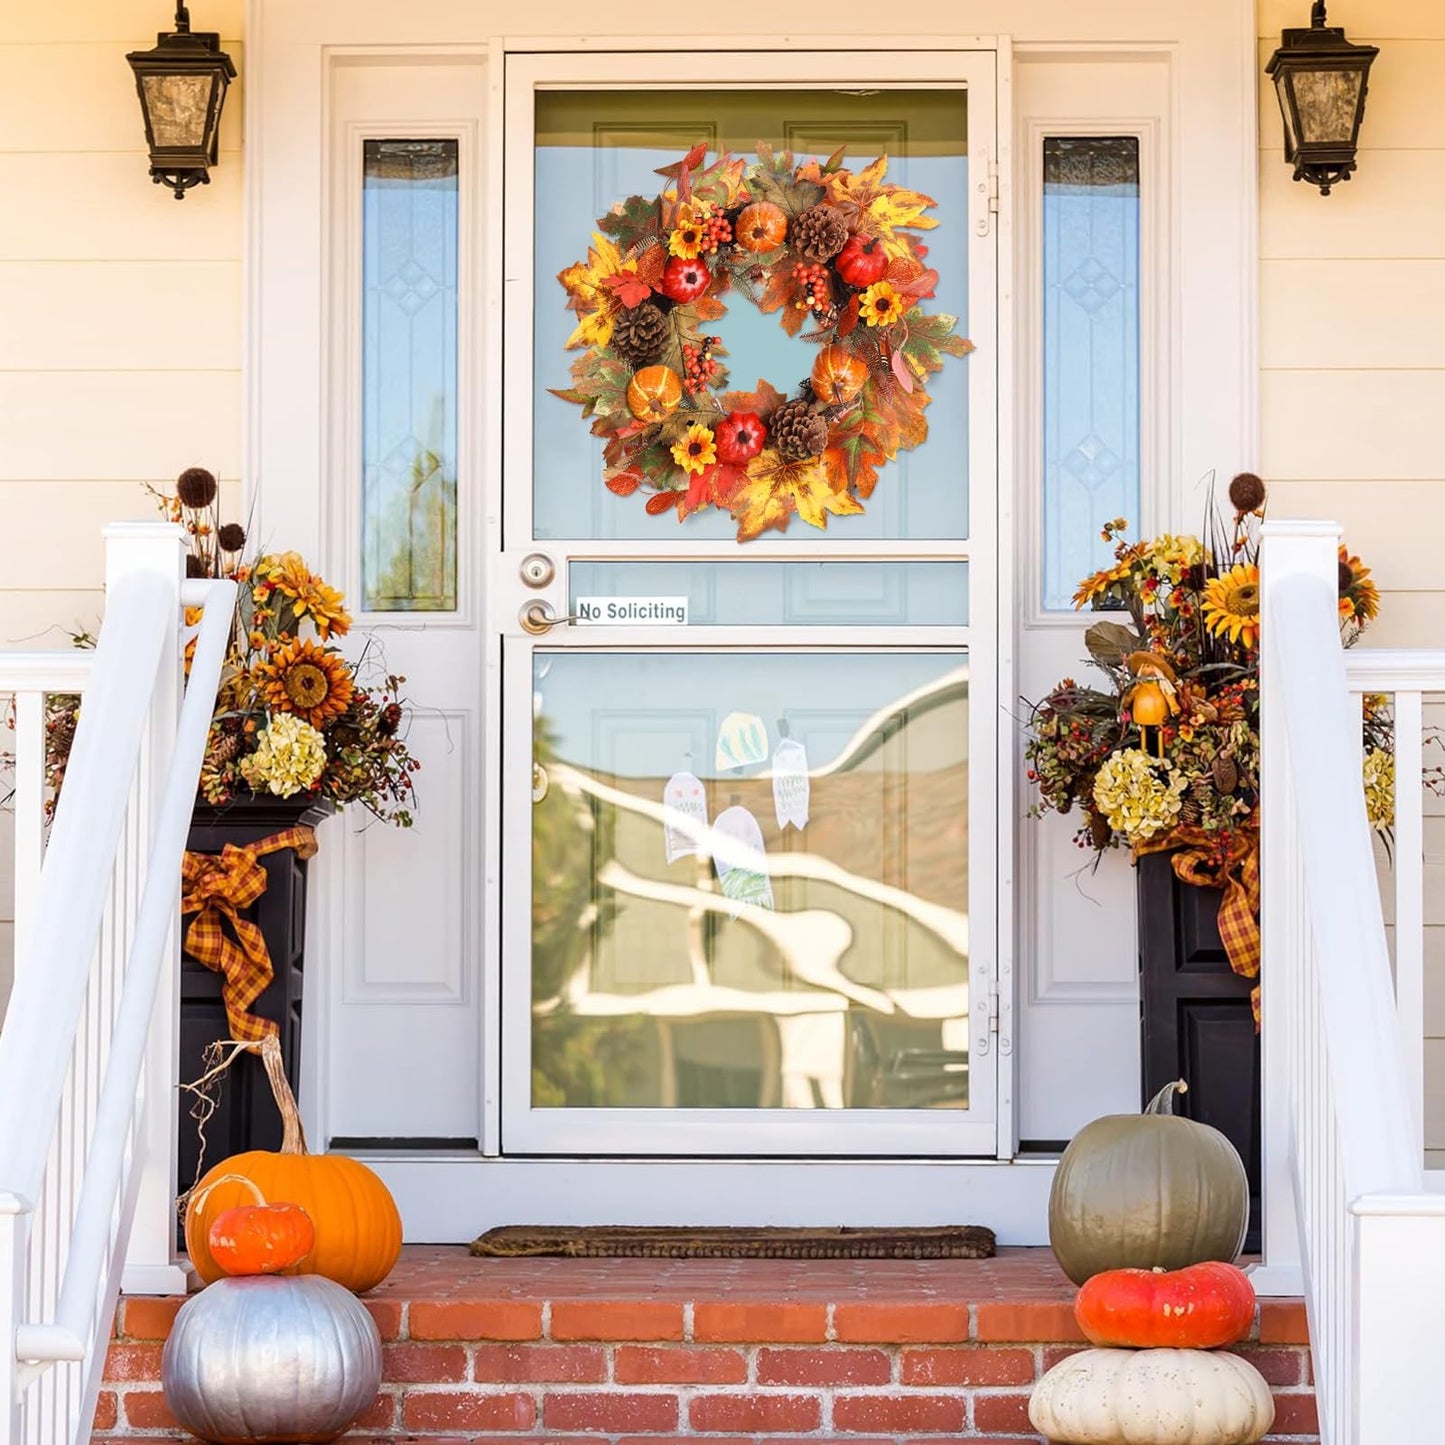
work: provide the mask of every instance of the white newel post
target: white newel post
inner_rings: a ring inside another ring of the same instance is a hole
[[[1304,575],[1327,579],[1332,591],[1337,585],[1340,527],[1329,521],[1266,522],[1262,531],[1261,684],[1261,960],[1262,1262],[1252,1270],[1252,1282],[1259,1295],[1296,1296],[1305,1293],[1294,1176],[1292,1094],[1303,1066],[1299,1046],[1302,1025],[1300,973],[1310,941],[1297,818],[1290,776],[1283,706],[1268,645],[1271,585],[1287,576]]]
[[[136,1146],[141,1174],[122,1287],[129,1294],[183,1294],[189,1275],[176,1250],[175,1182],[179,948],[177,928],[173,927],[166,949],[168,964],[161,970],[141,1084]],[[139,838],[147,860],[176,734],[182,683],[182,621],[181,586],[184,575],[185,539],[180,527],[160,521],[111,524],[105,530],[107,588],[123,576],[140,571],[162,576],[173,588],[174,632],[163,653],[153,702],[151,730],[143,748],[137,791]],[[176,877],[174,918],[179,922],[180,878]]]

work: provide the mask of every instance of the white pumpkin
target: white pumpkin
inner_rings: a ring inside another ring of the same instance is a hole
[[[1253,1445],[1267,1434],[1274,1420],[1274,1404],[1268,1386],[1257,1370],[1238,1356],[1223,1352],[1174,1349],[1088,1349],[1068,1357],[1046,1373],[1033,1390],[1028,1414],[1034,1428],[1057,1445]]]

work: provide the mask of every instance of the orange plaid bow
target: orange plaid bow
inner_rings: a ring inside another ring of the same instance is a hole
[[[1139,854],[1177,848],[1171,862],[1177,878],[1190,885],[1222,889],[1217,926],[1233,972],[1247,978],[1258,978],[1261,964],[1260,893],[1260,863],[1258,833],[1251,827],[1229,834],[1223,849],[1217,836],[1197,828],[1183,827],[1138,850]],[[1257,1028],[1260,1021],[1260,991],[1257,984],[1251,994],[1251,1005]]]
[[[250,1013],[251,1006],[273,979],[274,969],[260,927],[239,914],[257,901],[267,888],[267,876],[257,859],[267,854],[289,848],[304,860],[318,851],[314,833],[309,827],[294,827],[245,846],[227,844],[219,855],[187,851],[182,866],[182,915],[196,914],[185,935],[185,951],[199,962],[222,975],[222,995],[233,1039],[255,1043],[277,1032],[277,1026]]]

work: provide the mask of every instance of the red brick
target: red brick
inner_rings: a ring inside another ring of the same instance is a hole
[[[1316,1435],[1319,1430],[1318,1413],[1314,1394],[1275,1394],[1276,1413],[1270,1436],[1285,1436]]]
[[[653,1348],[623,1345],[615,1351],[613,1371],[615,1381],[626,1384],[667,1383],[672,1384],[725,1384],[744,1383],[747,1378],[747,1360],[741,1352],[731,1349],[681,1346]]]
[[[403,1321],[403,1303],[397,1300],[375,1300],[363,1299],[362,1302],[371,1314],[383,1341],[391,1341],[401,1338]]]
[[[158,1344],[112,1344],[108,1350],[103,1378],[108,1381],[139,1382],[159,1383],[162,1346]]]
[[[875,1385],[888,1383],[891,1378],[891,1362],[887,1353],[877,1349],[763,1349],[758,1353],[757,1382],[766,1385]]]
[[[551,1337],[556,1340],[635,1341],[681,1340],[683,1336],[683,1305],[679,1302],[649,1301],[606,1301],[574,1300],[553,1302],[551,1313]]]
[[[651,1434],[640,1436],[618,1436],[616,1445],[700,1445],[694,1435],[676,1436]],[[708,1437],[706,1445],[758,1445],[753,1436],[740,1436],[715,1435]],[[821,1441],[810,1439],[806,1445],[825,1445]],[[557,1437],[549,1437],[547,1445],[552,1445]],[[890,1442],[878,1442],[878,1445],[894,1445]],[[861,1445],[861,1442],[852,1442],[852,1445]]]
[[[779,1395],[756,1394],[702,1395],[693,1396],[688,1405],[688,1425],[695,1431],[755,1431],[769,1434],[818,1430],[821,1420],[821,1401],[816,1395]]]
[[[1010,1303],[990,1302],[976,1305],[976,1337],[982,1341],[1087,1343],[1074,1318],[1072,1303],[1064,1301],[1040,1301]]]
[[[473,1378],[482,1383],[546,1382],[599,1383],[607,1379],[606,1351],[599,1345],[556,1346],[543,1344],[479,1345],[473,1359]]]
[[[137,1429],[177,1429],[178,1425],[160,1390],[137,1390],[128,1392],[121,1397],[126,1424]]]
[[[395,1393],[383,1390],[355,1422],[351,1428],[358,1430],[390,1431],[394,1427],[397,1407],[397,1397]]]
[[[833,1425],[847,1431],[940,1432],[958,1433],[965,1427],[965,1403],[961,1396],[910,1393],[895,1395],[843,1395],[835,1398],[833,1408]]]
[[[467,1351],[459,1345],[430,1344],[409,1342],[385,1346],[383,1353],[383,1380],[400,1383],[440,1384],[466,1381],[468,1377]]]
[[[440,1302],[418,1301],[410,1306],[408,1325],[411,1338],[422,1340],[529,1340],[541,1337],[542,1307],[540,1303],[528,1301],[497,1300],[480,1302]]]
[[[966,1347],[951,1349],[905,1350],[902,1356],[902,1382],[906,1385],[939,1386],[987,1386],[1028,1384],[1034,1380],[1034,1359],[1031,1351],[1020,1349]]]
[[[1029,1396],[1024,1394],[1005,1394],[993,1395],[979,1394],[974,1396],[973,1409],[975,1430],[982,1433],[1031,1429],[1028,1414]]]
[[[408,1391],[403,1398],[402,1421],[408,1431],[447,1430],[475,1431],[488,1429],[521,1430],[532,1428],[536,1422],[536,1408],[531,1396],[514,1393],[494,1394],[417,1391]]]
[[[821,1343],[827,1339],[827,1306],[819,1303],[777,1302],[734,1303],[728,1302],[698,1303],[694,1307],[693,1338],[703,1341]]]
[[[131,1339],[164,1341],[168,1336],[176,1315],[184,1301],[178,1298],[130,1298],[123,1302],[121,1334]]]
[[[1042,1367],[1044,1374],[1063,1360],[1081,1351],[1086,1345],[1077,1346],[1049,1346],[1044,1349],[1042,1357]]]
[[[1308,1345],[1308,1328],[1304,1303],[1297,1301],[1263,1300],[1260,1306],[1259,1340],[1263,1344],[1281,1344]]]
[[[1272,1348],[1264,1349],[1242,1348],[1238,1352],[1242,1358],[1254,1366],[1270,1385],[1296,1386],[1302,1383],[1303,1367],[1306,1356],[1301,1350],[1288,1348]]]
[[[675,1431],[679,1424],[677,1395],[673,1394],[608,1391],[548,1394],[544,1400],[543,1421],[547,1429],[595,1430],[611,1433],[627,1431]]]
[[[116,1426],[118,1418],[118,1398],[114,1391],[100,1391],[97,1401],[93,1425],[94,1431],[108,1431]]]
[[[967,1340],[969,1333],[967,1305],[920,1302],[906,1305],[851,1303],[838,1304],[834,1313],[834,1334],[840,1342],[875,1342],[891,1344],[933,1342],[943,1343]]]

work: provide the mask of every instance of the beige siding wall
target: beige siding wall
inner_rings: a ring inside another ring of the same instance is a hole
[[[218,28],[243,75],[226,103],[220,163],[211,183],[178,202],[148,180],[139,106],[124,52],[151,46],[173,7],[136,0],[68,0],[63,4],[0,5],[0,291],[0,645],[65,646],[64,629],[98,621],[102,570],[101,525],[111,520],[152,514],[139,484],[173,478],[185,465],[205,464],[232,482],[240,472],[242,201],[240,151],[244,66],[240,43],[243,0],[203,0],[194,13],[197,28]],[[11,926],[10,829],[0,827],[0,1001],[8,992]]]
[[[1272,483],[1275,514],[1335,518],[1344,524],[1349,544],[1372,566],[1384,592],[1382,617],[1369,640],[1379,645],[1445,646],[1445,574],[1439,554],[1445,531],[1445,143],[1445,8],[1438,0],[1332,0],[1329,18],[1355,39],[1377,43],[1357,176],[1327,198],[1291,180],[1281,154],[1281,125],[1272,91],[1261,94],[1261,385],[1263,466]],[[1426,827],[1427,943],[1426,1143],[1430,1163],[1445,1168],[1445,803],[1432,798]],[[1308,8],[1302,0],[1260,0],[1261,63],[1278,44],[1281,27],[1303,23]]]

